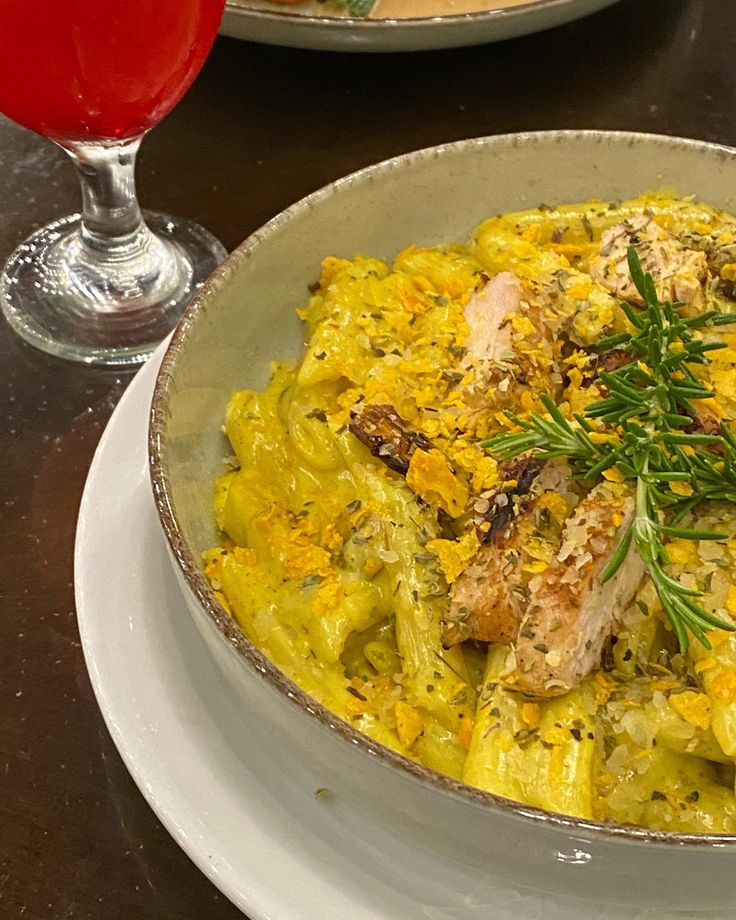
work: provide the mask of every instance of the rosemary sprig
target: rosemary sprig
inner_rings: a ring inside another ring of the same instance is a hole
[[[602,350],[617,346],[630,354],[631,362],[616,370],[598,375],[608,394],[592,404],[571,423],[547,395],[541,397],[548,415],[532,413],[528,420],[509,415],[520,431],[502,434],[480,443],[503,461],[529,451],[544,459],[563,457],[571,461],[578,479],[594,479],[615,468],[620,479],[636,483],[635,519],[622,536],[600,579],[605,582],[619,570],[632,546],[644,563],[683,652],[688,648],[690,634],[710,649],[706,633],[713,628],[735,631],[736,626],[708,612],[698,600],[704,592],[683,585],[664,570],[669,563],[665,542],[668,536],[691,540],[724,540],[727,534],[678,526],[683,517],[706,501],[736,501],[736,437],[724,423],[716,436],[687,431],[697,414],[692,402],[716,395],[701,383],[691,366],[706,364],[708,352],[726,345],[702,340],[694,330],[736,322],[736,314],[710,311],[691,317],[680,315],[681,302],[659,302],[652,275],[644,272],[633,245],[627,250],[630,275],[646,306],[640,309],[622,301],[621,306],[634,330],[606,338],[597,345]]]

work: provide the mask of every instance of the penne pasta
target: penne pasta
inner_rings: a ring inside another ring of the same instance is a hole
[[[628,201],[551,205],[488,218],[465,243],[406,247],[390,263],[362,254],[353,259],[326,257],[306,305],[295,305],[305,324],[305,351],[294,363],[276,362],[267,389],[234,393],[227,408],[224,429],[233,451],[214,489],[214,516],[223,541],[204,554],[204,568],[222,606],[272,661],[319,702],[376,741],[473,787],[557,813],[679,831],[732,830],[736,819],[733,764],[736,759],[736,592],[736,475],[736,445],[727,423],[736,417],[736,331],[722,314],[736,296],[736,220],[728,214],[663,192]]]

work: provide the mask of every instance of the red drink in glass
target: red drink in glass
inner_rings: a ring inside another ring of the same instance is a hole
[[[223,8],[222,0],[7,0],[0,0],[0,110],[17,122],[53,139],[127,138],[139,135],[162,119],[182,97],[201,68],[214,40]]]
[[[51,354],[88,363],[116,364],[141,362],[172,329],[192,295],[225,256],[225,250],[212,235],[192,222],[154,213],[141,214],[135,194],[134,171],[136,154],[143,134],[172,110],[196,77],[214,41],[225,0],[0,0],[0,111],[19,123],[54,140],[69,153],[78,170],[82,191],[82,213],[58,220],[36,232],[14,252],[0,277],[0,307],[13,328],[26,340]]]

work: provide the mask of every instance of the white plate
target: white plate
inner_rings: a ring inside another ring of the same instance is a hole
[[[291,6],[280,6],[267,0],[227,0],[220,32],[232,37],[272,44],[320,50],[384,52],[427,50],[465,46],[503,40],[544,30],[566,23],[611,5],[618,0],[535,0],[521,5],[468,14],[402,19],[354,19],[330,16],[308,15]]]
[[[417,840],[392,838],[379,824],[330,793],[314,796],[322,782],[285,752],[277,732],[250,717],[246,701],[236,698],[197,632],[172,572],[150,493],[146,449],[148,411],[156,371],[163,352],[160,348],[131,384],[117,408],[96,451],[81,505],[75,553],[76,594],[80,634],[93,687],[110,733],[136,783],[172,836],[217,887],[254,920],[489,920],[671,920],[675,917],[704,920],[706,913],[652,912],[550,899],[534,892],[521,892],[442,859]],[[734,914],[708,913],[710,920],[728,920]],[[559,854],[561,859],[574,860],[575,854]]]

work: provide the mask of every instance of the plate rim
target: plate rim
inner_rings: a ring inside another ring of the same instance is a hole
[[[73,574],[76,616],[84,661],[96,703],[111,739],[125,767],[143,798],[176,844],[203,875],[241,912],[247,911],[250,920],[278,920],[273,901],[266,899],[253,888],[246,894],[237,887],[229,872],[220,871],[208,851],[195,844],[190,822],[183,819],[179,810],[175,810],[158,783],[153,783],[148,767],[138,761],[132,749],[128,733],[124,730],[117,707],[106,681],[106,677],[94,652],[96,623],[86,596],[85,581],[80,574],[85,569],[93,498],[98,478],[103,476],[110,460],[107,456],[109,443],[127,411],[139,411],[146,421],[150,399],[160,364],[171,337],[169,334],[132,378],[115,407],[96,446],[86,478],[79,506],[73,552]],[[131,485],[135,501],[152,500],[147,476],[143,475],[138,482]],[[148,465],[145,434],[141,443],[134,445],[133,452],[139,451],[142,468]],[[154,510],[151,506],[152,526],[159,525]],[[162,543],[161,548],[171,566],[159,526]]]
[[[214,844],[220,839],[207,823],[201,828],[192,824],[197,814],[188,801],[188,784],[164,782],[160,773],[153,773],[148,754],[139,759],[135,750],[145,729],[139,724],[140,708],[135,717],[121,709],[122,699],[117,682],[95,651],[104,639],[107,604],[99,599],[99,592],[83,573],[90,565],[90,550],[97,547],[94,497],[109,478],[122,483],[122,489],[139,513],[151,519],[144,525],[155,531],[161,554],[172,579],[176,579],[159,526],[145,476],[129,476],[131,458],[143,469],[146,463],[145,436],[136,439],[132,452],[124,457],[110,455],[110,441],[114,441],[121,422],[127,428],[140,425],[145,430],[150,394],[163,349],[162,345],[130,382],[102,433],[85,482],[74,546],[74,578],[78,620],[83,656],[97,706],[117,752],[140,793],[177,846],[205,877],[237,908],[253,920],[295,920],[294,904],[274,901],[272,886],[249,861],[247,874],[239,874],[227,858],[230,850],[224,850],[225,863],[217,862]],[[538,918],[540,904],[568,911],[576,904],[575,917],[589,917],[581,905],[592,904],[591,899],[582,900],[542,888],[519,888],[509,879],[511,894],[540,898],[528,915],[525,901],[513,903],[515,920]],[[340,890],[341,898],[360,908],[362,920],[386,920],[397,917],[363,898],[360,890],[348,886]],[[336,901],[319,901],[317,912],[299,913],[300,920],[327,920],[343,920],[352,914],[335,913]],[[283,846],[278,837],[268,836],[269,853],[282,852],[314,878],[315,870],[300,860],[300,850]],[[601,910],[601,920],[609,917],[609,907],[614,912],[610,920],[634,919],[625,905],[613,903]],[[156,718],[173,711],[176,724],[181,726],[181,710],[156,708]],[[510,920],[506,898],[509,892],[502,889],[496,908],[502,907]],[[333,887],[329,881],[320,889],[331,898]],[[198,632],[189,615],[186,622],[193,636]],[[185,604],[179,585],[172,585],[181,604]],[[262,818],[254,818],[254,827],[260,831]],[[660,910],[654,909],[657,918],[665,919]],[[172,684],[168,678],[165,685],[171,690]],[[726,920],[719,914],[712,920]],[[193,735],[189,725],[185,733]],[[147,622],[150,611],[142,619]]]
[[[378,28],[402,26],[408,29],[419,28],[431,25],[454,26],[472,24],[477,22],[500,21],[511,18],[523,18],[535,12],[546,9],[558,10],[592,3],[596,0],[531,0],[515,6],[446,15],[415,17],[402,17],[370,19],[361,17],[323,16],[293,12],[283,9],[268,10],[248,6],[248,0],[226,0],[225,6],[226,12],[245,17],[278,23],[298,23],[302,26],[328,26],[339,29],[359,29],[367,31]],[[611,5],[620,0],[608,0]]]

